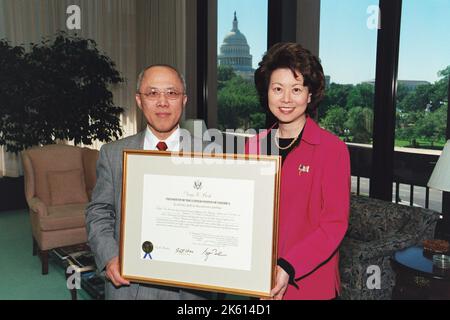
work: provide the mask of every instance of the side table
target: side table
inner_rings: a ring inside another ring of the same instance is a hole
[[[85,291],[94,299],[99,300],[104,298],[104,284],[105,280],[104,276],[96,271],[95,262],[89,247],[87,244],[79,244],[79,245],[57,248],[50,251],[50,257],[61,267],[65,270],[66,281],[76,272],[80,275],[81,288]],[[77,300],[77,288],[68,288],[70,292],[72,300]],[[68,269],[69,265],[73,267],[71,271],[68,274]]]
[[[72,274],[66,273],[66,281],[74,272],[78,272],[80,277],[80,284],[82,289],[83,289],[95,300],[104,300],[105,280],[104,275],[98,274],[96,270],[92,270],[88,268],[88,270],[84,270],[75,264],[69,259],[66,260],[67,265],[66,269],[70,265],[74,268]],[[81,288],[77,288],[73,288],[68,290],[70,291],[72,300],[77,300],[77,290]]]
[[[441,269],[434,266],[432,260],[432,254],[424,251],[422,246],[413,246],[394,253],[391,259],[391,264],[393,269],[396,273],[396,281],[392,296],[392,300],[414,300],[418,299],[423,300],[450,300],[450,269]]]

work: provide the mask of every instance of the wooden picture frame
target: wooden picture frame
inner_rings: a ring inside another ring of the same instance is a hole
[[[280,156],[232,155],[228,154],[210,155],[195,153],[175,153],[155,151],[125,150],[123,154],[123,183],[121,217],[120,260],[121,273],[124,278],[131,281],[258,297],[269,297],[275,280],[275,268],[277,260],[277,240],[281,160]]]

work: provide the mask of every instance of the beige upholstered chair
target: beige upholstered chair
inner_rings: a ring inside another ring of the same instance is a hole
[[[98,150],[62,145],[48,145],[48,146],[32,148],[22,152],[25,181],[25,195],[29,207],[33,239],[33,255],[39,252],[42,263],[42,274],[48,274],[48,251],[55,248],[87,242],[85,223],[85,208],[89,200],[96,181],[95,167],[98,156]]]

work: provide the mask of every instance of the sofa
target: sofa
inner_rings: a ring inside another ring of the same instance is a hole
[[[340,269],[342,288],[340,299],[363,300],[383,300],[390,299],[395,282],[395,274],[391,267],[390,259],[395,251],[414,245],[421,244],[422,240],[434,238],[434,233],[437,222],[440,218],[440,214],[427,209],[402,205],[363,196],[352,195],[348,230],[340,246]],[[380,288],[373,281],[373,276],[377,270],[381,271]],[[369,287],[367,284],[369,279]]]

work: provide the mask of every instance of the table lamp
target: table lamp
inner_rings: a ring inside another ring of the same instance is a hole
[[[437,189],[446,192],[450,192],[450,140],[448,140],[445,145],[443,150],[434,168],[431,176],[428,182],[427,186],[431,188]],[[450,230],[448,230],[450,227],[450,222],[449,218],[450,212],[442,212],[443,214],[443,218],[440,222],[439,220],[436,234],[442,234],[441,238],[450,238]]]
[[[450,140],[448,140],[445,145],[443,150],[434,168],[431,176],[429,180],[427,185],[429,187],[443,191],[450,192]]]

